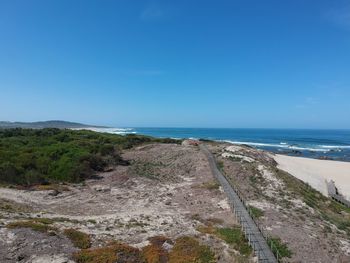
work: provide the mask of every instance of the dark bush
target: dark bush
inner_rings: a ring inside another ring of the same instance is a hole
[[[143,143],[156,142],[174,143],[176,140],[168,139],[157,139],[145,136],[137,135],[128,135],[124,136],[104,133],[100,133],[84,130],[75,131],[73,130],[62,130],[53,128],[41,129],[10,129],[0,130],[0,184],[9,184],[28,185],[61,182],[80,182],[88,178],[93,177],[95,172],[102,171],[109,165],[127,165],[130,163],[121,157],[120,152],[124,149],[128,149]]]

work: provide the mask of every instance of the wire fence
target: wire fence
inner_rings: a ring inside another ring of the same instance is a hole
[[[209,161],[210,167],[212,171],[214,176],[220,184],[228,197],[229,203],[235,217],[241,226],[242,231],[249,243],[258,259],[259,262],[270,263],[281,262],[281,257],[278,249],[271,238],[261,225],[254,217],[252,211],[243,198],[241,193],[234,185],[230,184],[226,177],[221,173],[217,167],[216,162],[213,156],[205,146],[202,143],[200,146],[202,150],[206,155]]]
[[[264,227],[261,223],[257,221],[249,205],[248,206],[242,196],[241,192],[231,184],[230,184],[228,180],[226,179],[232,188],[237,194],[244,207],[248,212],[248,213],[262,235],[267,242],[273,253],[276,257],[277,262],[281,262],[282,256],[281,258],[280,253],[277,247],[274,243],[272,238],[264,228]],[[244,232],[250,245],[253,247],[254,245],[255,244],[250,244],[250,233],[247,234],[244,228],[247,223],[242,220],[242,217],[237,217],[236,213],[235,212],[234,204],[232,204],[231,207],[233,210],[236,218],[238,222],[242,225],[242,229]]]

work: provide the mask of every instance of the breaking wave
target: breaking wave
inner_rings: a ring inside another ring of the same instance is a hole
[[[236,141],[226,140],[224,141],[230,143],[235,144],[239,144],[244,145],[242,144],[253,146],[262,147],[266,147],[279,148],[292,150],[305,151],[324,152],[328,152],[332,150],[338,149],[342,147],[347,147],[345,146],[337,146],[331,145],[327,147],[323,146],[307,147],[300,146],[287,144],[287,143],[280,144],[260,143],[254,142],[240,141]]]
[[[82,128],[76,128],[79,129],[89,130],[102,133],[106,133],[122,135],[131,134],[136,134],[136,131],[132,128],[103,128],[89,127],[86,127]]]
[[[320,145],[320,147],[328,149],[350,149],[350,145],[344,145],[340,146],[332,145]]]

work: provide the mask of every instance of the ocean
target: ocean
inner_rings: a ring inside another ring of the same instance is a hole
[[[350,130],[326,130],[292,129],[268,129],[212,128],[108,128],[103,131],[119,134],[127,134],[129,133],[147,135],[155,137],[185,138],[204,139],[229,142],[235,144],[243,144],[277,153],[314,158],[333,159],[337,160],[350,161]]]

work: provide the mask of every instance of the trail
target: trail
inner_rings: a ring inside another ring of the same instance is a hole
[[[219,182],[223,188],[228,197],[232,209],[236,217],[241,225],[246,237],[258,258],[259,262],[266,262],[273,263],[278,262],[276,258],[272,252],[266,240],[253,220],[248,211],[241,200],[238,195],[230,184],[227,180],[222,174],[217,167],[215,160],[213,156],[204,144],[200,144],[200,148],[205,155],[207,156],[211,170],[214,176]]]

